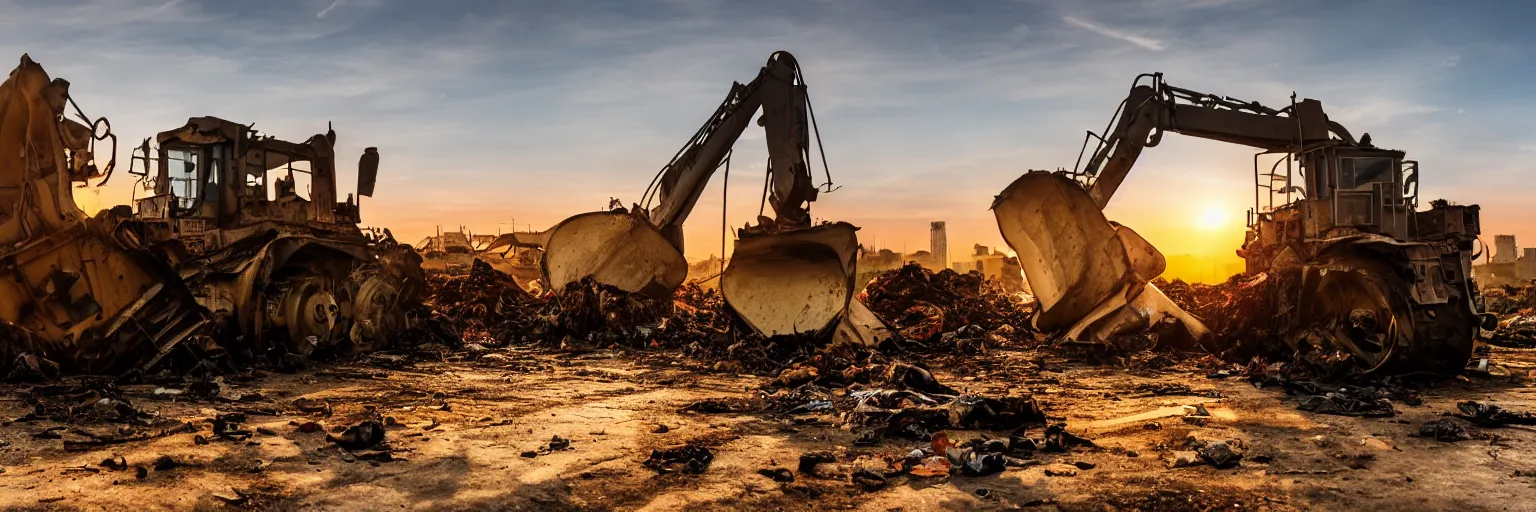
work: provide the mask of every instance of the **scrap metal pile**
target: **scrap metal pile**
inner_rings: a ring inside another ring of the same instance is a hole
[[[1519,286],[1505,286],[1485,291],[1488,312],[1498,317],[1498,328],[1486,339],[1490,344],[1522,348],[1536,348],[1536,281],[1531,281]]]
[[[687,282],[675,292],[671,301],[661,301],[585,279],[560,291],[536,297],[524,292],[510,277],[477,259],[466,276],[429,275],[425,309],[415,316],[440,319],[452,338],[488,346],[535,344],[574,350],[613,347],[668,349],[699,360],[731,361],[750,371],[771,374],[799,361],[827,356],[826,337],[790,336],[763,337],[736,320],[719,291]],[[914,352],[958,351],[973,352],[989,346],[1034,342],[1034,332],[1028,329],[1029,305],[978,274],[961,274],[948,270],[935,273],[914,264],[878,275],[859,297],[878,318],[899,332],[895,347]]]
[[[1243,362],[1254,356],[1284,357],[1289,354],[1283,336],[1287,329],[1295,306],[1284,299],[1295,295],[1289,292],[1296,286],[1297,275],[1276,272],[1253,275],[1235,275],[1220,284],[1187,283],[1181,280],[1166,281],[1160,278],[1154,282],[1175,304],[1202,320],[1211,331],[1211,336],[1203,344],[1206,350],[1232,361]]]
[[[721,295],[715,290],[703,288],[696,283],[686,283],[675,292],[672,301],[660,301],[638,293],[631,293],[587,279],[569,285],[561,292],[536,297],[527,293],[509,276],[478,259],[474,261],[467,276],[428,275],[428,297],[419,317],[441,320],[451,339],[488,346],[528,344],[579,350],[612,347],[679,349],[683,354],[702,359],[723,359],[730,357],[746,363],[757,360],[759,371],[774,371],[766,352],[781,352],[794,344],[777,343],[735,328]]]
[[[1029,327],[1032,307],[1017,296],[1006,293],[1000,283],[985,278],[978,273],[961,274],[948,269],[935,273],[914,262],[901,268],[877,274],[858,297],[872,312],[898,330],[903,340],[913,348],[928,351],[951,350],[972,351],[984,348],[984,341],[994,344],[1036,341],[1035,334]]]
[[[1030,395],[993,396],[960,391],[942,383],[924,366],[893,359],[875,351],[858,351],[836,346],[814,358],[786,368],[752,400],[706,399],[686,405],[682,411],[706,414],[757,414],[798,425],[839,425],[857,434],[855,446],[866,447],[861,454],[820,451],[804,452],[794,473],[784,468],[765,469],[759,473],[782,482],[793,482],[795,473],[821,478],[843,478],[869,492],[905,480],[961,475],[979,477],[1048,463],[1046,454],[1066,454],[1077,449],[1099,449],[1092,441],[1071,433],[1064,424],[1051,422],[1042,406]],[[1047,469],[1072,474],[1094,466],[1053,464]]]

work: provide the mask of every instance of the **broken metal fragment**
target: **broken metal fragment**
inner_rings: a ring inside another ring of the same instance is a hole
[[[682,446],[664,449],[653,450],[649,458],[644,462],[645,466],[663,474],[680,471],[691,474],[702,474],[713,460],[714,456],[710,448],[689,444]]]
[[[1214,441],[1205,443],[1197,451],[1199,458],[1217,469],[1224,469],[1237,466],[1244,455],[1246,451],[1241,442],[1235,440],[1231,441]]]
[[[339,436],[328,435],[326,440],[348,450],[358,450],[370,448],[383,442],[385,438],[385,431],[383,425],[373,420],[368,420],[346,428]]]
[[[792,483],[795,479],[793,474],[788,468],[773,468],[771,469],[762,469],[758,470],[758,474],[771,479],[777,482],[786,483]]]
[[[1428,422],[1421,426],[1419,432],[1420,436],[1434,439],[1443,442],[1454,442],[1472,439],[1472,437],[1465,427],[1456,420],[1451,418],[1443,418]]]
[[[1456,416],[1465,419],[1483,427],[1495,428],[1510,425],[1536,425],[1536,413],[1528,411],[1511,411],[1504,409],[1497,405],[1474,401],[1464,401],[1457,403],[1457,409],[1462,413]]]

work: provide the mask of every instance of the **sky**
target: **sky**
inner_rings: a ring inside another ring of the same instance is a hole
[[[1169,0],[1121,1],[710,0],[562,1],[273,0],[258,2],[182,0],[0,0],[0,57],[28,54],[52,74],[72,81],[72,94],[88,115],[108,117],[120,139],[119,163],[126,167],[128,146],[196,116],[217,115],[296,142],[335,126],[343,191],[353,190],[352,164],[365,146],[377,146],[383,158],[376,195],[362,201],[363,220],[413,244],[437,228],[464,225],[477,233],[548,227],[568,216],[605,207],[610,196],[634,203],[655,174],[711,114],[735,81],[750,81],[772,52],[786,49],[801,62],[836,191],[821,196],[812,213],[861,226],[860,242],[908,252],[927,248],[929,221],[947,221],[950,255],[968,254],[972,243],[1003,246],[989,207],[992,197],[1028,169],[1072,168],[1087,130],[1102,131],[1138,73],[1165,72],[1168,84],[1283,107],[1294,93],[1322,101],[1332,120],[1421,162],[1423,204],[1436,197],[1482,206],[1484,240],[1508,232],[1536,246],[1536,186],[1527,160],[1536,156],[1535,33],[1527,29],[1536,5],[1516,2]],[[1134,228],[1166,253],[1231,257],[1241,242],[1245,213],[1253,204],[1253,149],[1172,135],[1145,153],[1106,211],[1109,217]],[[729,181],[717,173],[686,225],[687,256],[698,260],[721,251],[722,196],[728,224],[739,227],[757,216],[766,154],[760,127],[752,126],[737,143]],[[77,201],[91,207],[128,203],[136,190],[124,173],[100,189],[77,190]]]

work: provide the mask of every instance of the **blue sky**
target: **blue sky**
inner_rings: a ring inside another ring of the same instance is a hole
[[[0,0],[0,56],[29,53],[53,75],[71,80],[76,100],[93,116],[108,116],[121,139],[133,142],[202,114],[250,123],[278,137],[301,140],[333,122],[340,139],[340,162],[348,169],[364,146],[379,146],[384,161],[376,198],[364,203],[364,218],[413,242],[440,224],[488,232],[511,225],[546,227],[569,215],[602,207],[610,196],[636,201],[651,177],[704,121],[735,81],[749,81],[773,50],[794,52],[805,71],[834,180],[844,187],[815,204],[816,216],[863,225],[862,241],[911,250],[926,247],[928,220],[948,220],[952,254],[966,252],[972,242],[1002,245],[987,207],[995,194],[1026,169],[1072,166],[1086,129],[1101,130],[1137,73],[1163,71],[1171,84],[1278,106],[1292,93],[1321,100],[1334,120],[1423,162],[1423,196],[1483,205],[1485,234],[1514,233],[1536,246],[1536,187],[1527,161],[1536,155],[1536,100],[1530,95],[1536,45],[1527,25],[1536,7],[1514,2],[1342,2],[1221,0],[924,2],[897,0],[546,2],[517,1],[305,0],[240,1]],[[1252,149],[1172,136],[1146,154],[1110,207],[1110,216],[1136,228],[1170,254],[1239,244],[1243,211],[1252,206]],[[738,142],[731,183],[729,221],[738,227],[756,214],[766,151],[755,126]],[[718,175],[687,225],[690,258],[718,252],[721,182]],[[131,182],[120,177],[107,190],[78,192],[111,204],[127,202]],[[1229,228],[1205,233],[1187,226],[1210,212],[1227,212]]]

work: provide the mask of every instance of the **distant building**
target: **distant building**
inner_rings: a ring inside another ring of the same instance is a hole
[[[1536,248],[1526,248],[1521,252],[1514,235],[1496,235],[1492,254],[1487,263],[1475,265],[1473,271],[1474,279],[1482,286],[1498,286],[1518,284],[1536,278]]]
[[[938,271],[947,268],[939,258],[929,251],[920,250],[903,257],[904,262],[916,263],[932,271]]]
[[[1517,262],[1517,276],[1521,279],[1536,279],[1536,248],[1524,248],[1522,257]]]
[[[1516,239],[1514,235],[1495,235],[1495,251],[1492,256],[1492,263],[1498,264],[1517,263],[1518,253]]]
[[[437,235],[429,236],[415,245],[416,250],[427,253],[445,253],[468,254],[475,252],[475,246],[472,235],[466,232],[461,225],[459,232],[443,232],[442,227],[438,226]]]
[[[713,288],[717,286],[719,278],[728,262],[716,255],[711,254],[707,259],[689,264],[687,279],[691,281],[698,281],[701,286],[705,288]]]
[[[1008,256],[1004,253],[976,243],[973,247],[972,261],[969,270],[977,271],[987,278],[1001,282],[1005,290],[1012,292],[1023,291],[1025,286],[1022,272],[1018,262],[1017,258]]]
[[[929,252],[935,261],[937,268],[945,268],[949,266],[950,261],[947,254],[947,240],[946,225],[944,221],[935,221],[930,223],[930,247]]]

